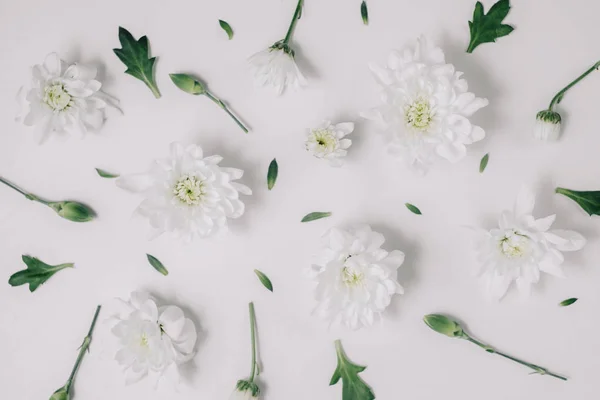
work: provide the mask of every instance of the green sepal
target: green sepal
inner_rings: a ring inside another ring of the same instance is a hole
[[[60,264],[55,266],[49,265],[34,257],[23,255],[22,258],[23,262],[27,265],[26,269],[17,272],[10,277],[8,282],[12,287],[27,284],[29,284],[29,289],[32,293],[41,285],[45,283],[49,279],[57,272],[66,268],[73,268],[75,264],[71,263]]]
[[[68,384],[64,386],[55,391],[52,395],[49,400],[70,400],[71,397],[68,391]]]
[[[252,396],[252,397],[257,398],[260,394],[260,389],[256,383],[245,380],[239,380],[236,385],[236,390],[240,392],[250,392]]]

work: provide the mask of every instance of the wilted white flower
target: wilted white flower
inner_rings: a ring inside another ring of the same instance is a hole
[[[243,171],[239,169],[219,167],[222,157],[217,155],[204,157],[201,147],[194,145],[184,146],[179,143],[172,143],[170,157],[156,161],[149,172],[121,177],[115,182],[118,186],[129,191],[142,193],[144,199],[137,209],[139,214],[148,218],[151,225],[157,233],[172,232],[188,241],[196,236],[207,237],[227,230],[227,219],[241,217],[246,207],[239,198],[240,193],[250,195],[251,191],[248,187],[234,181],[243,177]]]
[[[479,265],[478,273],[486,282],[488,291],[494,299],[500,299],[505,295],[513,280],[521,292],[529,293],[531,284],[537,283],[541,272],[564,278],[561,266],[564,260],[562,252],[579,250],[585,245],[586,241],[582,235],[574,231],[558,229],[550,230],[556,216],[552,215],[544,218],[535,219],[532,214],[535,202],[535,195],[530,189],[525,187],[520,190],[513,211],[503,211],[499,219],[499,228],[488,231],[479,230],[474,247]]]
[[[407,49],[402,52],[393,51],[390,55],[386,66],[370,65],[371,70],[382,89],[382,105],[360,115],[378,123],[386,135],[391,153],[396,155],[412,169],[424,173],[440,158],[454,163],[465,157],[467,150],[466,146],[483,139],[486,134],[482,128],[471,123],[469,119],[476,111],[488,104],[487,99],[478,98],[468,90],[467,82],[461,78],[462,73],[456,71],[452,64],[446,64],[443,51],[428,41],[425,37],[420,37],[413,49]]]
[[[301,72],[296,63],[294,57],[294,52],[288,45],[280,48],[277,44],[267,49],[259,52],[249,58],[249,62],[254,71],[255,79],[257,84],[263,86],[272,86],[278,95],[282,94],[286,86],[295,89],[308,85],[306,79]]]
[[[105,109],[110,105],[115,105],[116,101],[101,91],[101,83],[96,79],[97,71],[95,67],[78,64],[67,65],[57,54],[53,53],[47,56],[43,64],[32,66],[32,78],[30,86],[20,90],[18,97],[22,109],[17,119],[28,126],[35,126],[35,136],[39,142],[44,141],[50,133],[63,134],[69,132],[77,132],[84,133],[90,130],[98,130],[102,125],[105,118]]]
[[[177,382],[179,377],[178,366],[190,360],[195,355],[194,348],[197,338],[197,333],[193,321],[185,317],[183,311],[178,307],[174,306],[158,307],[154,299],[144,292],[132,292],[130,300],[122,302],[123,310],[114,319],[115,323],[111,331],[118,340],[119,349],[116,354],[115,359],[124,368],[127,383],[135,383],[148,375],[158,380],[165,375]]]
[[[534,128],[534,137],[539,140],[548,141],[555,141],[559,138],[561,130],[561,118],[560,114],[554,111],[547,110],[543,110],[538,113],[536,117],[536,122]]]
[[[347,150],[353,142],[349,139],[343,138],[354,130],[354,123],[349,122],[332,125],[329,121],[326,121],[318,127],[308,131],[308,136],[305,145],[307,150],[315,157],[328,160],[331,166],[340,167],[343,163],[343,159],[347,154]]]
[[[319,303],[315,309],[319,316],[334,322],[339,322],[352,329],[373,325],[375,315],[381,315],[390,303],[393,295],[397,293],[403,294],[403,289],[397,281],[397,270],[404,260],[404,253],[398,250],[388,252],[380,248],[385,240],[382,234],[372,231],[368,224],[349,230],[333,228],[324,235],[324,247],[316,258],[311,271],[316,283],[316,299]]]

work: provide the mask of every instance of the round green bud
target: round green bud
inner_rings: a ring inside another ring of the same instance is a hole
[[[86,222],[90,221],[95,218],[96,214],[92,209],[84,204],[78,202],[70,201],[64,201],[60,202],[49,203],[49,206],[57,212],[59,216],[74,222]]]
[[[437,314],[431,314],[424,317],[424,322],[432,329],[437,332],[445,335],[451,337],[463,337],[466,335],[463,330],[461,326],[455,321],[443,315]]]
[[[169,76],[174,84],[180,89],[188,94],[197,95],[205,94],[206,90],[203,84],[195,79],[189,75],[185,74],[170,74]]]

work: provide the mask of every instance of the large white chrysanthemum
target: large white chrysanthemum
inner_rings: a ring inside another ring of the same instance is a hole
[[[316,299],[319,303],[315,309],[318,315],[333,322],[339,322],[352,329],[372,325],[375,316],[381,315],[390,303],[393,295],[404,291],[397,280],[397,270],[404,260],[404,253],[398,250],[388,252],[380,248],[385,240],[382,234],[373,231],[367,224],[354,229],[348,230],[333,228],[324,235],[324,246],[316,259],[311,271],[316,283]]]
[[[98,130],[102,125],[105,118],[105,110],[107,106],[116,104],[117,101],[100,91],[101,83],[95,79],[97,74],[97,68],[76,63],[69,66],[54,53],[47,56],[43,64],[32,66],[32,78],[30,88],[21,88],[18,98],[22,108],[17,120],[29,126],[35,126],[35,136],[39,142],[43,142],[51,132],[62,134],[69,132],[77,132],[84,133],[90,130]]]
[[[217,155],[204,157],[202,149],[196,145],[190,145],[186,147],[179,143],[172,143],[170,158],[156,161],[147,173],[129,175],[117,179],[116,184],[121,188],[142,194],[144,199],[137,209],[138,213],[147,218],[157,234],[172,232],[188,241],[196,236],[207,237],[227,230],[227,218],[240,218],[246,208],[239,198],[240,193],[250,195],[251,191],[248,187],[234,181],[243,177],[243,171],[239,169],[219,167],[222,157]]]
[[[343,159],[347,154],[347,149],[351,146],[352,141],[344,137],[354,131],[354,123],[349,122],[334,124],[328,121],[324,121],[319,127],[309,130],[305,144],[306,149],[315,157],[328,160],[330,165],[336,167],[343,165]]]
[[[411,168],[420,172],[425,172],[439,159],[457,162],[466,156],[466,146],[484,138],[485,134],[482,128],[471,123],[468,117],[489,103],[486,99],[478,98],[468,90],[467,82],[461,78],[462,73],[456,71],[453,65],[445,63],[444,52],[421,36],[413,49],[407,49],[402,52],[394,51],[390,55],[387,65],[383,66],[374,65],[370,66],[382,90],[382,105],[361,115],[366,118],[378,122],[384,132],[390,145],[390,152],[398,156]]]
[[[535,200],[535,194],[528,188],[522,188],[519,194],[513,211],[504,211],[499,217],[499,228],[488,231],[479,230],[475,244],[475,250],[479,267],[478,272],[486,282],[488,291],[494,299],[500,299],[505,295],[513,280],[521,292],[529,293],[531,285],[538,282],[541,271],[559,277],[564,277],[561,265],[565,259],[562,252],[579,250],[585,245],[586,241],[582,235],[574,231],[566,230],[549,230],[556,216],[552,215],[544,218],[536,219],[532,216]]]
[[[278,95],[282,94],[286,87],[297,89],[307,85],[307,81],[295,62],[293,50],[287,44],[286,46],[275,44],[275,45],[257,53],[252,56],[248,60],[254,72],[256,83],[261,86],[272,86]]]

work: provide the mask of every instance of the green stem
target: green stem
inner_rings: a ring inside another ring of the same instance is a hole
[[[91,341],[92,333],[94,329],[101,307],[102,306],[98,305],[95,312],[93,320],[87,335],[84,339],[82,344],[75,364],[70,375],[66,385],[66,390],[69,394],[74,380],[75,375],[77,371],[85,353],[88,349]]]
[[[49,205],[49,202],[46,201],[41,199],[35,195],[27,192],[20,188],[14,184],[1,177],[0,178],[0,182],[20,193],[30,200],[39,202],[46,205]]]
[[[466,51],[468,53],[472,53],[475,47],[474,45],[474,41],[472,39],[471,42],[470,42],[468,47]]]
[[[252,364],[250,378],[250,382],[253,382],[256,374],[257,363],[256,358],[256,331],[255,333],[256,325],[256,319],[255,315],[254,304],[251,302],[249,305],[250,324],[251,332],[252,359]]]
[[[599,68],[600,68],[600,61],[599,61],[568,85],[556,94],[550,103],[548,110],[552,111],[553,107],[557,104],[559,104],[562,99],[567,91],[578,83],[582,80],[588,75]]]
[[[211,93],[207,91],[205,93],[208,98],[210,99],[227,113],[235,122],[245,133],[249,133],[247,128],[229,109],[225,104],[225,103]]]
[[[302,11],[304,0],[299,0],[293,16],[293,18],[290,25],[285,37],[282,42],[284,44],[288,44],[292,37],[294,29],[297,23],[297,22],[300,18]]]

